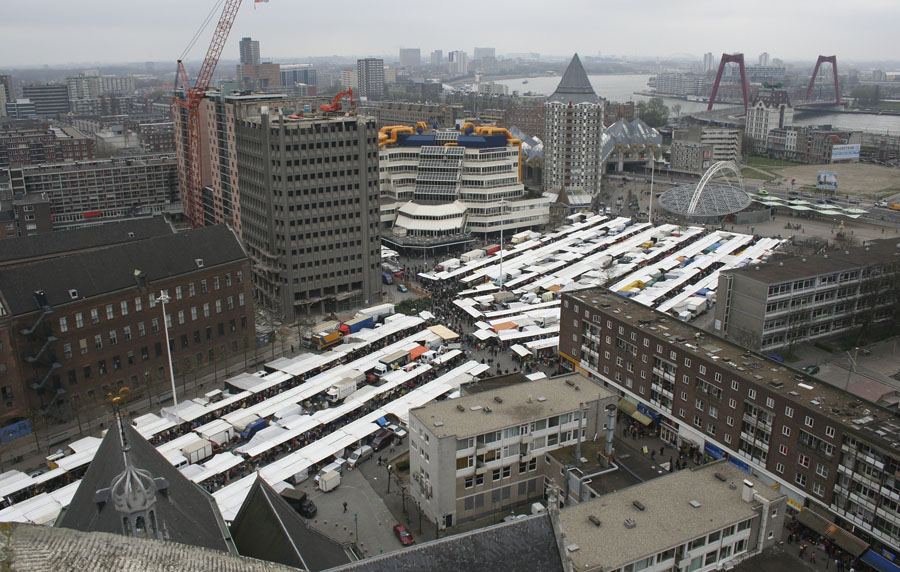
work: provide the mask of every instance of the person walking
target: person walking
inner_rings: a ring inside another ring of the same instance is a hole
[[[347,501],[344,501],[343,504],[343,512],[346,513],[347,511],[348,505]]]

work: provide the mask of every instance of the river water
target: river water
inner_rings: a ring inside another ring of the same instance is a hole
[[[835,128],[900,135],[900,116],[882,116],[871,114],[844,114],[840,113],[812,114],[803,113],[794,117],[794,125],[831,125]],[[649,96],[637,95],[636,92],[649,91],[647,83],[651,76],[646,74],[611,74],[607,75],[590,75],[589,79],[597,94],[610,101],[619,102],[635,101],[636,102],[649,100]],[[554,91],[561,80],[561,76],[544,76],[542,77],[507,79],[494,82],[509,86],[510,93],[517,91],[523,94],[529,92],[542,95],[549,95]],[[681,105],[680,113],[691,113],[707,110],[707,103],[687,101],[674,98],[664,98],[666,103],[671,109],[673,105]],[[734,107],[734,104],[715,104],[714,108]]]

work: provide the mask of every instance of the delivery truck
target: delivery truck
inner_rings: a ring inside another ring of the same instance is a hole
[[[320,332],[313,335],[313,346],[320,351],[336,345],[341,342],[343,336],[340,331],[332,331],[330,332]]]
[[[358,383],[357,379],[351,378],[344,378],[329,387],[326,391],[326,399],[330,405],[334,405],[342,401],[357,390]]]
[[[374,318],[371,316],[360,316],[344,322],[339,328],[339,331],[345,336],[355,333],[365,328],[369,328],[370,329],[374,327]]]
[[[337,488],[341,482],[341,474],[335,470],[330,470],[321,477],[318,482],[318,487],[321,492],[329,492]]]

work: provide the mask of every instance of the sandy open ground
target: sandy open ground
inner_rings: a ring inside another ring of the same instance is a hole
[[[818,171],[832,171],[838,173],[838,194],[857,194],[870,195],[874,193],[880,195],[892,195],[900,192],[900,169],[876,165],[860,163],[846,163],[842,164],[818,165],[805,165],[780,168],[765,167],[763,168],[779,175],[789,183],[792,177],[797,179],[796,186],[815,187]]]

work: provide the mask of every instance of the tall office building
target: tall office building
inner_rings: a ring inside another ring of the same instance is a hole
[[[368,98],[370,100],[382,100],[384,97],[384,63],[382,59],[372,58],[359,59],[357,63],[358,87],[359,96]],[[414,50],[418,53],[418,49]]]
[[[240,63],[243,65],[256,65],[260,63],[260,54],[259,41],[254,41],[249,37],[243,37],[240,42]]]
[[[69,95],[68,85],[64,84],[46,84],[42,85],[31,85],[23,87],[23,97],[28,99],[33,102],[38,116],[55,116],[59,114],[64,114],[70,112]]]
[[[764,52],[759,55],[758,62],[759,66],[766,67],[770,65],[770,56],[768,52]]]
[[[310,115],[294,119],[271,108],[259,108],[257,114],[235,117],[235,130],[242,236],[253,265],[253,287],[258,306],[289,322],[298,317],[335,313],[380,301],[382,294],[378,221],[378,168],[377,123],[372,117]]]
[[[399,63],[401,68],[415,68],[421,66],[421,53],[419,48],[401,48],[399,51]]]
[[[715,59],[713,53],[709,52],[704,54],[703,65],[703,72],[708,73],[714,70],[716,66]]]
[[[432,50],[430,58],[430,63],[432,67],[440,67],[443,63],[443,54],[442,50]]]
[[[285,64],[280,66],[281,76],[281,85],[289,87],[293,86],[299,83],[305,84],[309,86],[317,86],[317,69],[310,64]]]
[[[575,54],[564,74],[558,87],[545,103],[544,190],[579,190],[593,194],[598,193],[601,185],[602,165],[600,158],[600,142],[605,129],[603,124],[604,106],[603,101],[594,91],[577,54]]]

